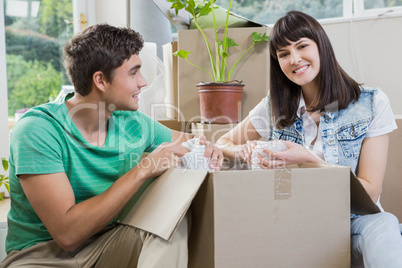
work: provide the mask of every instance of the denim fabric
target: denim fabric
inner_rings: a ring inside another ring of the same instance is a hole
[[[402,268],[402,239],[398,219],[393,215],[386,212],[379,213],[370,215],[360,216],[351,220],[351,249],[352,253],[351,258],[352,264],[352,268],[362,267],[369,268]]]
[[[336,165],[349,166],[356,173],[357,166],[362,142],[368,130],[369,125],[374,116],[374,95],[377,91],[377,89],[361,87],[361,95],[358,101],[349,105],[348,108],[338,111],[336,105],[332,104],[326,108],[327,111],[323,112],[320,118],[320,127],[324,154],[326,162],[332,165]],[[273,126],[271,114],[268,114],[269,123],[273,130],[269,140],[288,140],[303,145],[304,141],[303,121],[300,117],[292,126],[284,129],[278,129]]]

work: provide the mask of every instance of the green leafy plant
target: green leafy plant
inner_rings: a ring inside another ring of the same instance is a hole
[[[10,192],[9,183],[9,177],[5,175],[0,175],[0,188],[3,184],[5,186],[8,192]],[[1,158],[2,166],[5,172],[6,171],[8,170],[8,162],[6,158]],[[3,199],[3,197],[0,193],[0,201],[4,200]]]
[[[211,78],[211,82],[226,82],[230,81],[233,70],[238,63],[245,54],[258,43],[269,41],[269,36],[255,32],[252,33],[253,43],[237,60],[230,69],[227,63],[227,58],[229,57],[229,53],[228,49],[238,45],[235,41],[227,36],[228,35],[229,15],[233,0],[230,1],[225,23],[223,40],[218,40],[217,30],[218,32],[214,10],[218,7],[214,7],[215,0],[202,1],[188,0],[167,0],[172,3],[171,9],[175,9],[176,14],[183,9],[190,13],[197,28],[203,37],[207,48],[212,70],[212,74],[206,69],[190,62],[187,58],[191,51],[180,50],[174,53],[175,56],[178,56],[184,59],[191,65],[203,70],[208,73]],[[212,14],[214,29],[214,51],[212,51],[209,41],[199,23],[198,24],[198,19],[209,14]]]

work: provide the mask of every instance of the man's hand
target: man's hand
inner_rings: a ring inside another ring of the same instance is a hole
[[[166,170],[172,167],[177,167],[180,162],[180,157],[187,153],[188,149],[180,145],[175,144],[171,143],[163,143],[154,150],[154,151],[140,161],[137,167],[142,175],[144,180],[152,177],[156,177],[163,173]]]

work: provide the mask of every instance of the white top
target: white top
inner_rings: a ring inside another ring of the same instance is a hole
[[[374,137],[386,134],[391,132],[397,128],[394,115],[391,108],[388,97],[382,90],[378,89],[378,94],[374,94],[375,110],[375,115],[369,126],[368,132],[366,133],[366,137]],[[310,115],[306,110],[306,107],[303,95],[301,95],[297,116],[301,117],[303,121],[303,127],[305,134],[305,142],[304,146],[312,150],[324,160],[321,138],[321,132]],[[266,97],[249,112],[249,117],[252,124],[261,137],[267,139],[270,135],[270,130],[268,126],[267,116],[268,112],[268,98]],[[314,145],[310,144],[316,139]]]

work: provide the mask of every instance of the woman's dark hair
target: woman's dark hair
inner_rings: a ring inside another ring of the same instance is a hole
[[[317,45],[320,58],[320,70],[318,76],[318,95],[315,102],[309,107],[309,111],[317,111],[324,112],[326,108],[331,107],[339,110],[347,108],[349,103],[357,101],[360,96],[360,85],[345,72],[337,62],[330,40],[319,22],[312,17],[304,13],[296,11],[290,11],[283,17],[278,20],[271,31],[269,47],[270,47],[270,97],[274,122],[276,128],[285,128],[290,126],[297,120],[296,116],[300,98],[301,91],[301,87],[288,79],[281,69],[277,57],[277,50],[286,46],[290,45],[290,41],[295,42],[302,38],[308,38],[314,41]]]
[[[68,42],[64,48],[64,63],[67,73],[75,88],[76,92],[83,96],[88,95],[91,90],[93,74],[98,71],[102,72],[108,82],[112,82],[115,69],[119,67],[134,54],[138,55],[143,46],[144,42],[140,34],[129,28],[120,28],[104,24],[99,24],[86,28],[80,33],[76,35]]]

